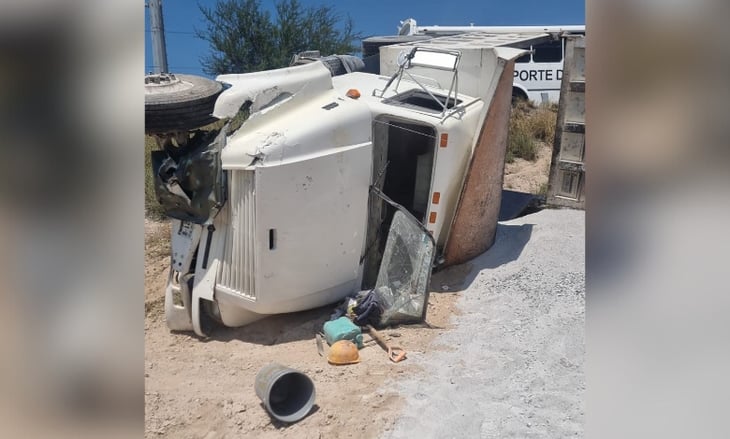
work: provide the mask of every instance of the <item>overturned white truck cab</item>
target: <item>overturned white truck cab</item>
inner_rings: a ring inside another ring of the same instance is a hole
[[[385,283],[406,293],[426,290],[433,265],[461,263],[485,251],[493,242],[500,200],[513,74],[513,60],[525,51],[488,43],[476,44],[472,38],[468,51],[429,40],[428,44],[404,45],[396,60],[380,60],[393,70],[385,75],[357,72],[335,76],[320,62],[264,72],[216,77],[226,88],[216,98],[213,116],[228,123],[217,132],[200,133],[170,142],[154,160],[159,195],[172,219],[172,264],[165,299],[166,321],[172,330],[192,330],[203,336],[206,331],[202,321],[210,317],[228,327],[242,326],[269,315],[305,310],[333,303],[358,291]]]

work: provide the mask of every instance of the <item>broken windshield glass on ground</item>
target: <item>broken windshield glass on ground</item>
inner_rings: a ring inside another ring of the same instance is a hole
[[[399,347],[389,346],[373,327],[380,328],[393,325],[424,322],[426,315],[429,292],[428,288],[434,257],[434,242],[432,237],[416,219],[401,207],[384,197],[384,201],[397,207],[392,219],[377,280],[373,289],[361,291],[353,297],[348,297],[335,311],[330,320],[324,324],[323,331],[328,344],[332,346],[342,340],[351,340],[359,348],[363,347],[361,326],[367,328],[372,338],[386,350],[391,361],[398,362],[405,359],[405,350]]]

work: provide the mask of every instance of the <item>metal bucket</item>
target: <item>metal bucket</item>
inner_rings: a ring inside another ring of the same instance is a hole
[[[314,384],[308,376],[296,370],[278,364],[272,363],[262,368],[255,377],[255,392],[262,401],[270,414],[275,418],[284,422],[295,422],[303,418],[310,412],[315,400],[315,389]]]

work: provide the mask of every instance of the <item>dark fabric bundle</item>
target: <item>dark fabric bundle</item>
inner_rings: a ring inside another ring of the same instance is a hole
[[[360,300],[353,310],[356,316],[353,322],[359,326],[363,326],[370,324],[374,326],[378,326],[383,311],[376,294],[374,290],[371,290]]]

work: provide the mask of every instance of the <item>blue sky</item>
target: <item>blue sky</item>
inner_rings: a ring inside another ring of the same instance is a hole
[[[301,0],[303,5],[315,5],[326,4],[333,5],[343,16],[349,14],[354,20],[356,30],[367,36],[395,34],[400,21],[409,18],[413,18],[421,25],[515,25],[585,24],[585,2],[581,0],[469,0],[462,1],[398,0],[341,0],[337,1]],[[169,70],[173,72],[195,74],[205,76],[200,65],[200,58],[206,55],[209,49],[206,42],[195,37],[194,29],[205,29],[205,24],[197,4],[213,6],[216,0],[163,0],[163,11]],[[145,8],[145,70],[150,71],[153,65],[151,51],[148,13]],[[260,4],[269,9],[273,9],[273,1],[262,0]]]

